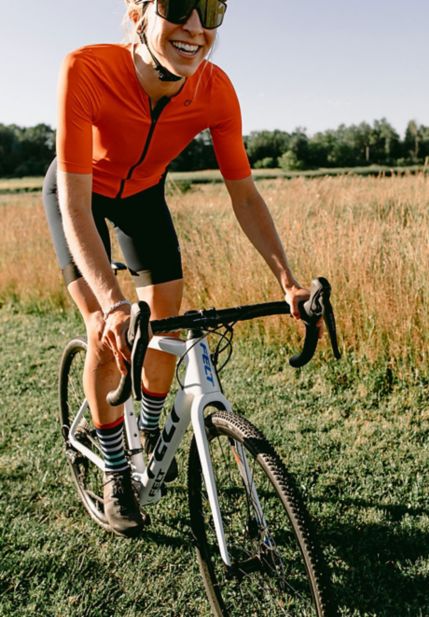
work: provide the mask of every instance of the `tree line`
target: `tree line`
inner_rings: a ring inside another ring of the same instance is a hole
[[[370,123],[363,122],[352,126],[341,125],[336,129],[328,130],[309,136],[304,128],[298,128],[290,133],[281,130],[265,131],[254,131],[243,138],[252,168],[281,168],[285,170],[300,170],[377,165],[398,166],[417,165],[427,163],[429,159],[429,128],[412,120],[408,124],[402,139],[385,118]],[[45,123],[27,127],[0,124],[0,177],[43,176],[55,154],[55,130]],[[209,131],[204,131],[173,161],[170,168],[174,171],[192,171],[217,168]]]
[[[260,168],[280,167],[286,170],[307,170],[323,168],[334,168],[376,165],[403,166],[424,164],[429,156],[429,127],[421,125],[413,120],[408,123],[402,139],[385,118],[369,123],[364,122],[356,125],[347,126],[343,124],[336,129],[323,131],[309,137],[305,129],[297,128],[292,134],[280,130],[251,132],[245,139],[246,148],[253,168]]]

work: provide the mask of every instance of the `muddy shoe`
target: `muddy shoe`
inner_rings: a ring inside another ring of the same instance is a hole
[[[141,431],[141,442],[144,450],[147,457],[147,461],[149,461],[154,450],[160,435],[160,428],[152,431],[144,430]],[[166,474],[165,478],[165,482],[169,483],[177,479],[178,475],[178,467],[177,462],[175,457],[174,457]]]
[[[134,537],[139,535],[147,521],[145,516],[141,514],[138,502],[133,489],[130,468],[123,471],[108,471],[104,473],[104,509],[107,520],[113,531],[119,535],[130,537]]]

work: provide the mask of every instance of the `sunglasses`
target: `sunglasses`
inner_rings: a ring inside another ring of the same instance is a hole
[[[172,23],[180,25],[186,23],[194,10],[197,10],[203,28],[208,29],[216,29],[221,25],[227,8],[226,1],[222,0],[155,0],[155,10],[157,15],[166,20]]]

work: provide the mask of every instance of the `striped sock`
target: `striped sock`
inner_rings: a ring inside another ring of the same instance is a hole
[[[122,417],[112,423],[96,426],[96,431],[104,458],[106,472],[111,471],[121,471],[125,470],[129,467],[128,462],[125,456],[124,445],[124,432],[123,434],[124,420]]]
[[[143,388],[142,392],[141,411],[139,422],[139,430],[153,431],[157,430],[159,426],[159,421],[163,406],[168,393],[153,393]]]

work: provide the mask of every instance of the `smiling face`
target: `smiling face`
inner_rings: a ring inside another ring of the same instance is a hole
[[[154,3],[150,3],[146,15],[146,25],[145,32],[151,49],[161,63],[170,71],[176,75],[187,77],[193,75],[209,52],[215,40],[216,30],[207,30],[202,27],[198,12],[194,10],[185,24],[180,25],[174,24],[156,15]]]

